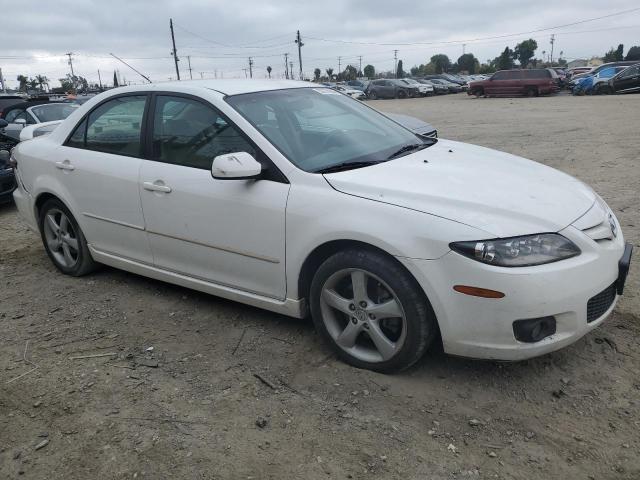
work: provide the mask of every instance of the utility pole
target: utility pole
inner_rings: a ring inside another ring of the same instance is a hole
[[[190,61],[190,56],[187,56],[188,62],[188,67],[191,81],[193,79],[192,74],[192,69]]]
[[[67,55],[69,58],[68,63],[70,67],[71,75],[73,77],[75,76],[74,73],[72,61],[72,58],[73,52],[71,52],[64,54]]]
[[[100,71],[99,69],[97,70],[99,81],[99,86],[100,90],[102,90],[102,86],[101,79]]]
[[[552,33],[550,40],[551,47],[550,58],[550,62],[552,65],[553,61],[553,52],[555,39],[555,35],[553,34]]]
[[[341,72],[341,56],[338,56],[338,74],[342,73]]]
[[[0,67],[0,84],[2,85],[2,89],[3,93],[7,93],[6,88],[6,86],[3,75],[2,74],[2,70]]]
[[[252,57],[250,57],[248,58],[249,64],[249,70],[250,78],[254,78],[252,76],[252,71],[253,61]]]
[[[248,69],[246,68],[241,69],[243,70],[245,74],[245,78],[247,78],[247,71]]]
[[[293,79],[294,79],[293,72],[293,61],[291,61],[289,62],[289,66],[290,78]]]
[[[299,61],[299,70],[300,80],[303,80],[303,71],[301,55],[301,47],[305,45],[301,41],[300,31],[298,29],[297,34],[297,36],[295,42],[296,43],[298,47]]]
[[[395,64],[394,71],[394,78],[397,78],[397,57],[398,49],[394,50],[394,66]]]
[[[288,79],[289,79],[289,75],[288,58],[289,53],[284,53],[285,65],[285,78]]]
[[[362,72],[362,55],[361,55],[357,58],[359,58],[359,72],[358,72],[361,76]]]
[[[178,59],[175,42],[174,32],[172,19],[170,17],[170,29],[173,48],[172,53],[173,58],[174,56],[174,60],[177,78],[178,82],[180,80],[180,76],[178,64],[179,59]]]

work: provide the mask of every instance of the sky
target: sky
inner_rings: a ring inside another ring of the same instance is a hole
[[[454,61],[465,51],[474,54],[482,63],[495,57],[507,46],[512,48],[520,41],[532,38],[538,41],[537,59],[549,55],[551,34],[555,34],[554,59],[561,53],[568,60],[602,56],[610,47],[640,45],[640,5],[634,0],[535,1],[487,0],[472,2],[441,0],[313,0],[234,0],[102,0],[31,2],[18,6],[14,0],[0,0],[0,12],[10,12],[0,28],[0,68],[9,87],[15,87],[17,75],[45,75],[53,88],[70,70],[67,53],[71,53],[75,73],[97,84],[99,70],[103,84],[112,84],[114,70],[119,70],[120,76],[133,83],[143,83],[142,77],[109,55],[114,54],[156,82],[175,79],[176,75],[171,49],[169,18],[173,19],[181,78],[189,78],[189,56],[193,78],[243,78],[248,75],[249,57],[253,57],[253,78],[264,78],[270,65],[274,77],[284,76],[284,53],[288,53],[295,72],[299,72],[298,51],[294,40],[298,29],[302,37],[302,62],[305,75],[312,77],[314,68],[339,70],[350,64],[358,67],[362,55],[362,67],[371,63],[378,71],[393,70],[395,49],[405,68],[427,62],[432,55],[443,52]]]

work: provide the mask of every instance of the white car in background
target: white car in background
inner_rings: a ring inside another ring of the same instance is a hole
[[[102,93],[82,106],[50,133],[19,144],[12,153],[18,186],[13,195],[21,216],[41,235],[46,252],[59,271],[76,277],[88,273],[101,263],[298,318],[310,312],[317,329],[345,362],[382,372],[398,371],[415,363],[439,334],[447,353],[469,357],[511,360],[530,358],[567,346],[605,321],[622,293],[631,256],[631,245],[625,245],[617,218],[602,199],[584,183],[544,165],[490,149],[419,136],[371,108],[333,90],[295,81],[219,80],[165,83],[125,87]]]
[[[14,105],[8,108],[4,117],[8,124],[3,130],[3,134],[19,140],[21,131],[27,126],[65,119],[74,111],[79,107],[79,105],[70,103],[43,103],[31,106],[24,102],[24,108],[17,108],[21,105]]]
[[[366,94],[361,90],[354,89],[348,86],[342,85],[335,85],[333,88],[338,91],[353,98],[358,100],[362,100],[366,99]]]
[[[401,80],[401,81],[409,85],[409,86],[417,88],[420,94],[420,95],[424,96],[433,95],[435,90],[433,86],[428,84],[422,83],[410,78],[405,78]]]

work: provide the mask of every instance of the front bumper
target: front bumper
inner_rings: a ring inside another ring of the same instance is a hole
[[[601,294],[617,282],[623,271],[624,257],[630,258],[630,250],[626,249],[622,236],[606,242],[596,242],[574,227],[568,227],[559,233],[574,241],[580,248],[583,254],[573,258],[540,266],[517,268],[507,268],[490,266],[451,252],[436,260],[398,259],[411,271],[427,294],[437,316],[445,351],[450,354],[467,357],[513,361],[527,359],[557,350],[573,343],[602,323],[614,309],[618,296],[614,295],[595,317],[587,321],[589,300]],[[555,333],[534,343],[527,343],[516,340],[512,324],[517,320],[540,318],[554,316],[556,323]],[[503,292],[505,296],[499,299],[480,298],[459,293],[453,290],[454,285],[474,286]]]

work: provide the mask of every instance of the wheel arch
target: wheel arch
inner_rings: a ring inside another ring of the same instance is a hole
[[[34,214],[37,222],[39,223],[40,211],[45,202],[51,199],[55,199],[61,202],[70,212],[72,211],[67,203],[61,198],[55,194],[51,192],[47,191],[43,191],[37,195],[34,204]]]
[[[299,271],[297,284],[298,290],[298,298],[304,298],[308,300],[311,284],[316,271],[324,261],[334,254],[347,249],[354,248],[362,249],[377,252],[387,257],[403,269],[415,283],[416,287],[421,291],[428,303],[428,297],[413,274],[394,256],[385,250],[372,244],[363,241],[348,239],[342,239],[340,240],[331,240],[321,244],[314,248],[307,256],[303,262]]]

